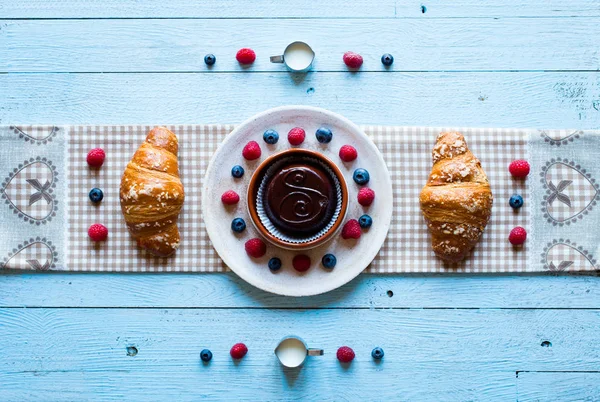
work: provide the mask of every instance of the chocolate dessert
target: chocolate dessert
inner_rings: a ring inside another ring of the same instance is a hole
[[[290,161],[290,163],[282,166],[276,173],[269,177],[263,197],[263,203],[267,216],[279,230],[291,236],[312,236],[327,226],[334,215],[337,201],[335,184],[329,172],[317,163]]]

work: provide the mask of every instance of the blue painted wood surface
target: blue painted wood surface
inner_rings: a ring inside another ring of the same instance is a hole
[[[315,297],[294,299],[271,295],[246,285],[233,274],[125,274],[11,273],[0,276],[0,399],[4,401],[143,400],[600,400],[599,375],[600,278],[595,276],[487,276],[419,275],[393,276],[362,275],[339,290]],[[292,103],[317,105],[342,113],[357,123],[428,125],[600,128],[599,38],[600,4],[597,0],[476,1],[376,0],[312,2],[259,0],[241,5],[234,0],[193,2],[64,0],[60,2],[0,0],[0,123],[236,123],[265,108]],[[295,332],[311,344],[326,348],[325,356],[313,359],[298,373],[280,370],[271,352],[277,338]],[[279,52],[287,42],[301,37],[314,45],[318,55],[315,73],[292,77],[266,58]],[[260,57],[251,69],[241,70],[232,58],[236,48],[254,46]],[[364,71],[349,74],[341,63],[341,54],[350,48],[365,55]],[[354,347],[358,358],[349,368],[338,365],[334,351],[342,343]],[[251,350],[245,360],[235,365],[226,354],[236,341],[245,341]],[[392,71],[384,71],[377,58],[386,51],[397,57]],[[368,353],[377,344],[387,351],[383,364],[374,364]],[[203,367],[197,355],[206,346],[216,354],[213,363]],[[219,58],[213,71],[206,69],[201,59],[209,51]]]

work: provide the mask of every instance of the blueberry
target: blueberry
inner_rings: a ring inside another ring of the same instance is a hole
[[[103,193],[101,189],[97,188],[94,188],[90,190],[89,195],[91,202],[95,203],[99,203],[103,198]]]
[[[381,60],[382,64],[386,66],[391,66],[393,63],[394,59],[392,55],[387,53],[382,55]]]
[[[216,61],[216,57],[212,54],[208,54],[204,56],[204,61],[206,65],[210,66],[214,65]]]
[[[246,228],[246,224],[244,220],[241,218],[234,218],[231,224],[231,228],[234,232],[239,233],[243,232]]]
[[[523,204],[523,200],[522,196],[516,194],[510,197],[509,204],[510,206],[515,209],[519,209]]]
[[[269,129],[264,132],[263,137],[264,141],[268,144],[272,145],[277,143],[279,139],[279,135],[275,130]]]
[[[369,215],[365,214],[359,218],[359,224],[361,228],[366,229],[371,227],[373,222],[372,218]]]
[[[212,359],[213,355],[211,351],[207,349],[201,350],[200,357],[203,362],[208,362]]]
[[[372,351],[371,355],[374,359],[379,360],[383,358],[384,357],[384,353],[383,349],[379,347],[375,347]]]
[[[244,175],[244,171],[243,167],[239,165],[234,165],[231,171],[231,173],[234,178],[240,178]]]
[[[354,171],[353,178],[356,183],[360,185],[363,185],[368,183],[370,179],[370,176],[367,170],[360,168],[359,168]]]
[[[324,127],[320,127],[316,132],[316,137],[319,143],[327,143],[331,142],[333,134],[332,133],[330,129]]]
[[[276,257],[272,258],[271,258],[268,263],[268,266],[271,271],[277,271],[282,267],[282,263],[280,259]]]
[[[337,261],[336,257],[332,254],[327,254],[323,256],[322,261],[323,266],[330,269],[334,268],[337,262]]]

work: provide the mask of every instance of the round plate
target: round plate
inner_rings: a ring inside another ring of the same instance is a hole
[[[383,158],[375,145],[359,127],[340,115],[323,109],[304,106],[285,106],[268,110],[245,121],[226,137],[213,156],[208,166],[203,186],[202,209],[205,226],[213,246],[225,264],[245,281],[265,291],[287,296],[305,296],[323,293],[337,288],[347,283],[363,271],[375,257],[386,238],[392,217],[393,197],[391,179]],[[258,259],[251,258],[245,253],[244,243],[251,238],[260,237],[252,222],[248,212],[246,194],[250,179],[257,166],[267,157],[291,147],[287,139],[287,132],[294,127],[302,127],[306,132],[306,139],[300,147],[320,152],[337,164],[344,175],[349,190],[349,202],[346,220],[355,219],[366,213],[373,218],[372,228],[363,231],[360,240],[343,240],[339,234],[329,242],[309,251],[291,251],[276,247],[268,243],[266,256]],[[372,205],[366,208],[358,204],[357,195],[360,188],[353,180],[353,171],[358,168],[366,168],[370,174],[368,186],[375,191],[376,197]],[[242,148],[252,139],[260,145],[262,152],[261,158],[247,162],[242,156]],[[311,268],[302,274],[292,268],[293,256],[306,253],[311,259]],[[338,157],[339,149],[346,144],[354,146],[358,152],[358,157],[354,162],[345,163]],[[240,196],[240,202],[234,206],[224,206],[219,199],[226,190],[235,190]],[[333,140],[328,144],[320,144],[314,134],[319,127],[328,127],[333,132]],[[266,129],[275,129],[279,134],[279,142],[274,145],[267,145],[262,137]],[[238,234],[231,231],[231,221],[237,217],[242,217],[248,226],[244,232]],[[328,253],[334,254],[338,261],[334,269],[327,269],[322,266],[321,257]],[[268,260],[273,257],[281,258],[283,267],[273,274],[268,268]],[[231,177],[231,168],[238,163],[246,170],[244,176],[238,179]]]

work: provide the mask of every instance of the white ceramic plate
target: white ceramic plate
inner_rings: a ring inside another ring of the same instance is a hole
[[[391,179],[383,158],[374,144],[359,127],[340,115],[323,109],[304,106],[285,106],[268,110],[245,121],[226,137],[213,156],[208,166],[203,186],[202,201],[203,219],[213,246],[228,267],[247,282],[266,291],[287,296],[305,296],[323,293],[337,288],[347,283],[363,271],[375,257],[385,240],[392,218],[393,198]],[[364,231],[359,241],[342,239],[339,234],[331,241],[314,249],[300,252],[281,249],[267,243],[267,254],[259,259],[250,258],[245,251],[244,244],[249,238],[260,237],[253,225],[247,209],[246,195],[249,181],[256,167],[268,156],[291,147],[287,139],[287,132],[294,127],[302,127],[306,132],[306,139],[300,147],[320,152],[337,164],[345,176],[349,192],[349,203],[346,220],[355,219],[366,213],[372,217],[374,222],[371,228]],[[377,194],[374,203],[369,207],[363,207],[357,203],[357,194],[360,187],[352,179],[354,170],[359,167],[367,169],[371,175],[368,185]],[[251,140],[258,142],[262,150],[261,159],[247,162],[242,156],[242,148]],[[292,268],[292,258],[298,254],[308,254],[311,259],[311,267],[306,273],[299,273]],[[342,162],[338,155],[340,147],[346,144],[354,145],[358,152],[358,159],[349,163]],[[240,202],[235,207],[225,207],[219,198],[226,190],[234,190],[241,196]],[[330,128],[333,133],[333,140],[328,144],[320,144],[315,137],[316,130],[322,126]],[[243,233],[237,234],[231,231],[231,221],[237,217],[242,217],[248,226]],[[268,145],[263,140],[263,132],[268,129],[276,130],[280,137],[276,145]],[[338,264],[331,270],[324,268],[321,263],[322,256],[328,253],[335,254]],[[275,274],[268,269],[268,260],[273,257],[280,257],[284,266]],[[231,169],[236,163],[245,168],[245,175],[237,180],[231,176]]]

